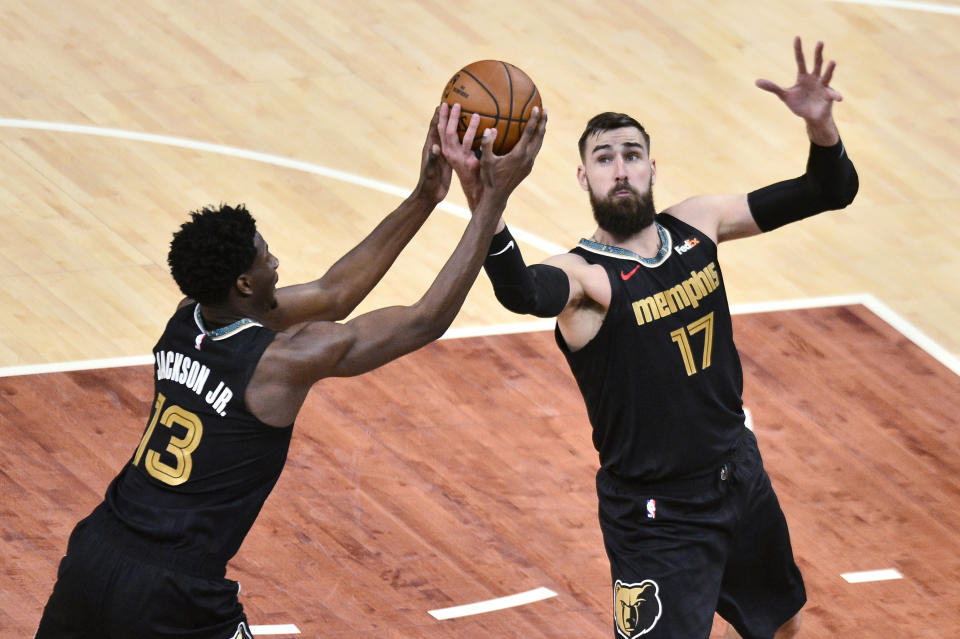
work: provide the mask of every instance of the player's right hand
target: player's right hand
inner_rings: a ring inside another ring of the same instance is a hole
[[[518,142],[511,151],[501,157],[493,153],[493,144],[497,136],[497,129],[486,129],[481,144],[480,174],[485,194],[487,190],[494,189],[507,197],[532,170],[536,158],[541,148],[546,129],[547,112],[534,107],[531,115]]]

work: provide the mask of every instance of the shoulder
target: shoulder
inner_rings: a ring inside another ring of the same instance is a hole
[[[576,269],[591,266],[583,256],[573,252],[561,254],[555,255],[544,260],[543,263],[561,268],[571,268]]]
[[[589,261],[581,254],[573,252],[563,254],[555,255],[548,258],[541,263],[559,268],[567,273],[568,277],[585,285],[592,280],[600,279],[606,282],[606,269],[600,264]]]
[[[554,255],[542,263],[560,268],[566,273],[570,281],[570,298],[565,312],[581,308],[587,300],[600,305],[605,309],[609,306],[612,293],[609,276],[605,267],[598,263],[592,263],[578,253],[571,252],[566,254]]]
[[[348,323],[343,324],[331,321],[309,321],[296,324],[280,331],[276,331],[264,354],[269,364],[275,364],[283,366],[295,366],[300,362],[308,360],[315,364],[319,355],[326,353],[333,355],[351,342],[353,332]]]
[[[671,216],[695,228],[710,238],[714,243],[757,234],[759,230],[756,226],[750,211],[746,194],[726,194],[722,195],[706,195],[694,196],[668,208],[663,213]]]

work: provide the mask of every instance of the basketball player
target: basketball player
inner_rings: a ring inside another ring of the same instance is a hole
[[[238,597],[238,583],[225,579],[226,564],[237,551],[284,467],[294,421],[312,385],[324,377],[357,375],[387,363],[438,338],[452,322],[480,268],[497,222],[513,189],[530,173],[545,132],[546,118],[535,115],[515,149],[500,158],[492,153],[495,130],[483,138],[484,159],[479,173],[484,184],[483,194],[456,249],[423,297],[411,306],[382,308],[339,324],[367,295],[448,191],[452,171],[440,152],[439,111],[434,115],[423,151],[419,183],[411,196],[317,281],[276,290],[278,263],[245,207],[204,208],[174,234],[168,259],[174,278],[185,296],[155,347],[155,394],[145,432],[131,459],[108,488],[103,502],[75,527],[37,633],[37,638],[153,638],[238,639],[252,636]]]
[[[590,120],[580,140],[579,182],[589,196],[599,228],[571,251],[527,268],[510,233],[501,222],[484,265],[499,299],[510,311],[557,318],[555,337],[583,394],[601,464],[597,477],[600,523],[612,573],[614,636],[625,639],[643,638],[707,639],[715,611],[729,622],[728,636],[752,639],[794,636],[799,628],[799,612],[806,600],[802,578],[794,560],[785,519],[761,461],[754,435],[746,428],[742,403],[742,373],[717,253],[718,242],[759,234],[822,212],[848,206],[858,190],[857,174],[840,140],[832,114],[833,102],[843,99],[829,84],[836,64],[823,65],[822,42],[816,45],[813,70],[807,69],[799,37],[794,44],[798,73],[795,85],[785,89],[763,79],[758,86],[779,96],[805,122],[811,144],[805,175],[744,194],[696,196],[656,214],[651,193],[658,169],[650,154],[650,138],[639,122],[624,114],[603,113]],[[441,115],[441,127],[447,123],[445,151],[472,205],[483,192],[466,134],[463,149],[450,142],[455,124]]]

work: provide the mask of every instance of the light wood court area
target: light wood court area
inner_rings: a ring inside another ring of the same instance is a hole
[[[834,107],[839,130],[860,175],[860,193],[849,208],[721,248],[721,263],[732,305],[865,294],[895,312],[901,327],[954,365],[960,355],[960,169],[960,83],[960,2],[696,0],[669,2],[362,0],[351,2],[288,0],[0,0],[0,370],[0,523],[0,637],[31,637],[73,523],[91,509],[142,433],[152,391],[150,369],[141,366],[29,375],[39,365],[148,355],[180,296],[165,267],[169,238],[191,209],[222,202],[248,204],[280,265],[281,286],[316,278],[402,200],[416,182],[426,128],[447,79],[465,63],[490,58],[510,61],[532,76],[550,113],[549,130],[535,168],[511,199],[506,216],[530,263],[567,248],[594,229],[587,198],[576,183],[577,140],[588,118],[607,110],[630,112],[650,131],[659,176],[654,191],[659,209],[699,193],[745,192],[802,173],[808,152],[804,126],[776,97],[753,86],[761,76],[788,86],[796,75],[791,39],[800,34],[809,61],[818,38],[838,64],[832,84],[845,98]],[[595,456],[577,389],[547,331],[444,340],[368,376],[320,383],[298,422],[287,469],[230,572],[245,585],[242,600],[254,624],[294,624],[310,637],[609,637],[610,584],[595,514]],[[789,521],[810,592],[804,637],[957,637],[960,563],[960,386],[957,375],[867,308],[857,304],[736,316],[734,324],[747,378],[745,399]],[[448,197],[358,312],[419,299],[464,229],[464,197],[455,182]],[[426,611],[542,588],[558,596],[509,610],[438,622]],[[482,275],[455,323],[456,329],[486,328],[524,320],[500,308]],[[890,568],[902,579],[851,585],[840,574]]]

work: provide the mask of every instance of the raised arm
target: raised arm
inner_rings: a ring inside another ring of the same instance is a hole
[[[699,196],[682,202],[666,211],[702,230],[717,241],[721,241],[756,235],[825,211],[844,208],[852,202],[858,190],[858,175],[842,144],[832,112],[833,103],[842,100],[842,95],[829,86],[837,63],[831,61],[823,68],[823,42],[818,42],[815,48],[813,68],[808,71],[800,37],[794,39],[794,52],[797,65],[797,77],[793,86],[784,88],[767,79],[757,79],[757,86],[778,96],[793,113],[804,120],[810,142],[810,147],[805,173],[799,177],[770,185],[744,195]]]
[[[497,132],[490,129],[481,144],[484,151],[480,175],[483,182],[483,194],[457,247],[423,297],[413,305],[384,308],[361,315],[344,324],[328,322],[311,322],[278,335],[274,343],[266,351],[251,382],[252,392],[248,391],[248,404],[256,416],[268,423],[284,426],[292,420],[313,383],[324,377],[356,375],[373,369],[414,350],[440,337],[453,321],[478,273],[495,227],[513,190],[530,173],[545,133],[546,113],[537,120],[533,119],[516,147],[505,156],[495,156],[491,148]]]
[[[339,320],[348,316],[382,278],[402,250],[422,226],[436,206],[447,194],[451,178],[451,168],[441,157],[439,149],[440,137],[438,132],[439,110],[435,110],[422,152],[420,178],[411,195],[383,220],[377,226],[366,238],[342,257],[320,278],[311,282],[280,288],[277,292],[278,307],[266,318],[266,323],[277,331],[306,321]]]

